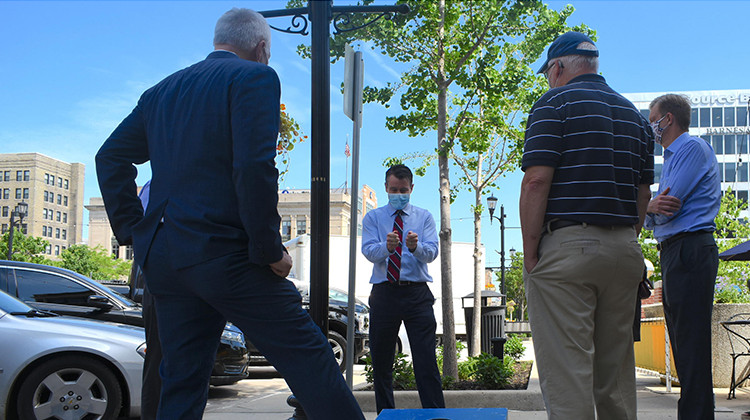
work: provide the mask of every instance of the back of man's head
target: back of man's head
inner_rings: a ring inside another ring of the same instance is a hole
[[[563,62],[564,67],[567,67],[569,72],[574,73],[594,73],[598,72],[598,62],[599,50],[591,39],[586,35],[580,32],[573,31],[569,31],[556,38],[549,47],[547,53],[547,59],[537,73],[540,74],[546,72],[552,60],[559,59]]]
[[[691,118],[691,107],[689,99],[686,96],[677,94],[665,94],[656,98],[650,103],[649,108],[652,112],[655,111],[662,116],[663,116],[670,112],[674,117],[676,125],[682,130],[685,131],[689,130]]]
[[[220,17],[216,24],[213,45],[229,45],[235,47],[245,54],[251,54],[256,47],[261,41],[265,41],[265,54],[270,57],[270,45],[271,39],[270,28],[264,17],[260,14],[250,9],[242,8],[233,8]]]
[[[597,56],[573,54],[575,55],[570,55],[561,57],[564,66],[570,69],[571,73],[577,74],[590,73],[598,73],[599,61]],[[598,51],[596,47],[593,43],[583,42],[576,47],[580,51]]]

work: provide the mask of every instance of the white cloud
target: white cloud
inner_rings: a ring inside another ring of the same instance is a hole
[[[374,61],[374,65],[369,67],[367,63],[365,65],[365,74],[381,74],[381,70],[391,76],[390,82],[395,82],[401,79],[401,73],[398,72],[385,61],[383,55],[375,51],[370,48],[363,48],[364,53],[370,58]],[[371,70],[368,73],[368,66]]]

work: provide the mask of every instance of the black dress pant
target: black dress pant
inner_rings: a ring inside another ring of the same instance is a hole
[[[699,232],[682,236],[662,247],[660,255],[663,275],[663,305],[677,372],[681,388],[681,395],[678,405],[678,416],[679,420],[696,419],[714,419],[714,402],[712,378],[711,349],[711,317],[713,305],[713,297],[718,265],[718,251],[712,232]]]
[[[161,387],[161,380],[159,372],[159,366],[161,362],[162,356],[161,344],[159,338],[157,320],[153,297],[146,286],[143,291],[143,298],[142,302],[144,323],[147,347],[143,370],[143,382],[141,404],[141,420],[155,420],[157,417],[157,413]]]
[[[436,338],[436,322],[433,310],[435,299],[426,283],[417,283],[406,286],[394,285],[386,282],[374,285],[369,299],[370,309],[370,351],[372,359],[376,405],[379,414],[383,409],[395,408],[392,374],[397,338],[401,323],[405,325],[411,349],[416,383],[421,403],[423,408],[444,408],[445,404],[442,391],[442,383],[435,356]]]

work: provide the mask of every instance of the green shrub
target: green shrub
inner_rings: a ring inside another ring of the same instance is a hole
[[[507,340],[504,346],[504,355],[511,356],[514,360],[518,361],[524,353],[526,349],[521,338],[518,335],[512,334],[507,336]]]
[[[452,389],[456,381],[453,377],[449,376],[444,376],[440,379],[442,379],[442,389],[445,390]]]
[[[439,371],[442,377],[443,373],[444,348],[444,346],[438,346],[436,350],[436,359]],[[460,359],[460,352],[467,347],[462,341],[456,341],[456,356],[457,360]]]
[[[476,358],[470,358],[467,360],[458,362],[458,376],[460,381],[466,381],[470,380],[472,376],[476,369]]]
[[[510,377],[514,374],[513,367],[515,360],[511,357],[506,355],[502,360],[486,353],[483,353],[478,356],[470,358],[475,360],[474,371],[471,376],[475,381],[487,389],[500,389],[508,384]]]
[[[393,390],[416,389],[416,384],[413,366],[412,362],[408,361],[403,353],[399,353],[394,359],[393,378]],[[365,375],[367,383],[373,383],[374,381],[371,356],[368,354],[365,358]]]

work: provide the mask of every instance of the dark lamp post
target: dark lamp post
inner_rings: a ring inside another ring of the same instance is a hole
[[[8,254],[7,256],[8,260],[12,260],[13,248],[13,239],[15,224],[15,217],[19,218],[18,224],[20,229],[22,225],[23,220],[28,214],[28,204],[24,202],[18,203],[13,211],[11,211],[10,220],[10,228],[8,244]]]
[[[385,16],[391,16],[396,13],[406,13],[410,10],[407,5],[383,5],[333,6],[333,0],[309,0],[306,7],[265,11],[259,13],[267,18],[276,17],[291,17],[291,25],[284,29],[272,26],[275,30],[292,34],[308,35],[308,26],[310,26],[311,44],[311,167],[310,282],[309,312],[312,319],[320,328],[324,335],[328,335],[329,243],[330,223],[328,206],[330,202],[330,45],[331,36],[363,28]],[[307,419],[304,411],[294,396],[290,396],[288,403],[296,408],[292,419]],[[355,27],[351,25],[352,19],[357,14],[378,14],[362,25]],[[330,32],[333,23],[334,33]]]
[[[500,217],[493,216],[497,206],[498,198],[491,196],[487,198],[487,204],[490,216],[490,222],[492,225],[492,220],[496,219],[500,222],[501,238],[501,248],[500,252],[501,260],[501,291],[503,304],[505,304],[506,289],[505,284],[505,264],[504,241],[504,232],[505,228],[504,223],[505,215],[504,210],[504,206],[500,205]]]

